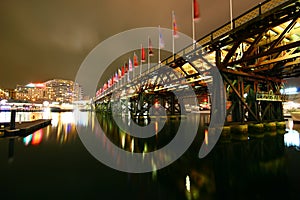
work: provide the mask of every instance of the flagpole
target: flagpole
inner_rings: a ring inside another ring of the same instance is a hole
[[[148,34],[148,69],[147,69],[149,73],[150,65],[150,47],[149,49],[150,45],[150,38]]]
[[[159,24],[158,30],[159,34],[158,32],[159,35],[158,40],[159,45],[158,43],[158,63],[161,64],[160,52],[161,48],[161,43],[160,45],[161,41],[159,40],[161,40],[160,36],[161,38],[160,33],[161,35],[160,30],[160,26]]]
[[[230,1],[230,19],[231,25],[231,29],[233,29],[233,9],[232,0],[228,0]]]
[[[143,55],[141,54],[143,54],[142,50],[143,51],[142,47],[143,48],[141,43],[141,52],[140,59],[141,57],[140,64],[140,77],[141,75],[142,68],[142,64],[143,60],[142,62],[143,57],[142,59]]]
[[[134,73],[135,75],[134,71],[135,72],[134,59],[133,60],[133,66],[132,67],[133,75],[132,79],[134,79]]]
[[[130,68],[129,67],[130,63],[128,59],[128,67],[127,76],[128,74],[127,79],[128,84],[130,80]]]
[[[175,44],[174,31],[174,11],[172,11],[172,52],[174,56],[175,50],[175,45],[174,42]]]
[[[193,48],[195,49],[195,27],[194,12],[194,0],[190,0],[192,1],[192,38],[193,42],[192,40],[193,44]]]

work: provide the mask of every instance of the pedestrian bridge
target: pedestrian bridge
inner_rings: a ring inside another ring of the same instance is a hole
[[[283,113],[282,102],[286,100],[285,94],[281,94],[280,90],[284,87],[286,80],[300,75],[300,19],[300,0],[269,0],[260,4],[205,36],[178,52],[140,74],[136,73],[132,77],[128,71],[122,79],[108,88],[100,88],[94,99],[96,109],[102,112],[110,112],[112,103],[119,102],[116,110],[136,116],[143,116],[151,114],[159,114],[159,112],[151,110],[152,106],[163,107],[167,115],[179,115],[188,112],[197,112],[202,109],[208,109],[212,112],[216,112],[222,108],[226,111],[226,123],[235,123],[271,121],[278,121],[283,120]],[[189,90],[192,89],[196,96],[196,102]],[[176,97],[176,92],[180,92],[180,97]],[[221,79],[215,77],[220,75]]]

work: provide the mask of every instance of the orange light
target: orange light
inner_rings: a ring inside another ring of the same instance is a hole
[[[37,83],[36,82],[35,87],[44,88],[46,86],[42,83]]]
[[[205,144],[208,145],[208,131],[209,130],[205,129],[205,137],[204,141],[205,139]]]
[[[39,145],[41,143],[42,139],[43,133],[42,129],[39,130],[33,133],[32,141],[31,142],[32,145]]]

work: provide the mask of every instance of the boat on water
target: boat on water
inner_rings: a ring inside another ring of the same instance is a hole
[[[298,112],[292,112],[290,113],[292,118],[294,122],[299,122],[300,124],[300,111],[296,111]]]
[[[53,112],[71,112],[74,110],[72,109],[65,109],[58,107],[50,107],[50,111]]]
[[[72,112],[74,109],[73,105],[69,104],[60,104],[62,105],[58,104],[53,104],[49,106],[51,112]]]

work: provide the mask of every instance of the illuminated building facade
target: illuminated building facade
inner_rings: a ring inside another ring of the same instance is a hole
[[[8,95],[8,99],[16,99],[16,89],[4,89],[4,90]]]
[[[80,89],[79,85],[73,82],[74,81],[59,79],[54,79],[46,82],[45,83],[47,90],[47,99],[50,101],[65,103],[72,103],[72,102],[80,100],[81,89]]]
[[[31,83],[24,86],[25,85],[17,85],[16,92],[16,99],[18,100],[34,102],[40,102],[47,101],[52,102],[67,103],[71,103],[75,101],[77,101],[81,99],[81,90],[78,84],[75,84],[73,81],[60,79],[54,79],[48,81],[44,83]]]
[[[7,99],[9,95],[8,94],[7,92],[1,89],[0,90],[0,100],[3,99]]]
[[[31,83],[30,83],[26,85],[17,85],[16,90],[16,99],[18,100],[34,102],[41,102],[45,100],[46,100],[46,95],[47,91],[44,83],[35,83],[37,84]]]

